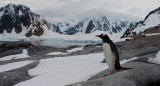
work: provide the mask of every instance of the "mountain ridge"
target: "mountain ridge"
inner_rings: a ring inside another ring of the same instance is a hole
[[[77,22],[77,23],[70,25],[70,23],[73,23],[69,21],[69,24],[67,21],[56,23],[58,24],[54,24],[50,23],[49,26],[53,31],[61,34],[74,35],[79,33],[84,34],[88,34],[94,32],[98,30],[100,31],[104,31],[108,33],[108,34],[119,33],[124,29],[126,29],[135,25],[136,23],[137,22],[128,21],[120,20],[120,19],[112,21],[110,20],[105,16],[96,16],[98,17],[86,18],[82,19]]]

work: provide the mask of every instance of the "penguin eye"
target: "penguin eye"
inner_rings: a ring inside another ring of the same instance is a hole
[[[102,37],[105,35],[101,34],[101,38]]]
[[[102,36],[106,36],[105,32],[104,34],[103,32]]]

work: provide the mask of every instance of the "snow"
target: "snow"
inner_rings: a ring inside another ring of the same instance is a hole
[[[123,64],[130,61],[137,59],[139,57],[134,57],[130,59],[124,59],[120,61],[120,64]]]
[[[148,34],[145,34],[145,36],[149,36],[160,35],[160,33],[152,33]]]
[[[58,55],[62,54],[66,54],[68,53],[58,52],[52,52],[45,55]]]
[[[79,48],[74,48],[70,50],[68,50],[66,51],[70,53],[73,52],[83,50],[83,47],[77,47]]]
[[[23,49],[23,53],[21,54],[11,55],[0,58],[0,61],[4,61],[14,59],[18,59],[30,57],[29,55],[28,57],[28,51],[25,49]]]
[[[82,50],[83,50],[83,47],[76,47],[78,48],[74,48],[66,51],[69,53],[57,52],[52,52],[45,55],[55,55],[66,54],[77,51]]]
[[[101,46],[95,46],[98,47],[103,47]]]
[[[98,73],[99,72],[104,70],[108,68],[109,67],[105,64],[107,63],[101,63],[101,62],[104,58],[104,54],[102,53],[93,53],[95,54],[82,55],[78,56],[62,57],[53,58],[40,60],[40,62],[38,66],[33,69],[29,70],[29,75],[33,76],[37,76],[29,80],[19,83],[13,86],[63,86],[69,84],[78,82],[82,81],[86,81],[88,79],[92,76]],[[134,59],[125,60],[120,63],[123,63],[137,58],[132,58]]]
[[[0,72],[3,72],[8,71],[22,67],[31,63],[35,61],[20,61],[22,62],[17,62],[11,63],[4,65],[0,65]]]
[[[160,51],[158,51],[158,52],[155,56],[155,58],[150,58],[149,57],[148,62],[158,64],[160,65]]]
[[[22,11],[19,11],[19,16],[21,16],[23,14]]]
[[[0,13],[0,17],[3,15],[4,11],[1,11]]]
[[[152,14],[145,20],[144,25],[139,24],[137,27],[138,28],[136,28],[132,31],[138,33],[141,32],[142,32],[147,29],[151,27],[158,26],[160,23],[160,18],[158,10],[157,12],[156,12]]]

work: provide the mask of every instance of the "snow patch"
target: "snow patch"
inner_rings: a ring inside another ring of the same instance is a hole
[[[160,35],[160,33],[153,33],[149,34],[145,34],[145,36],[149,36]]]
[[[11,63],[4,65],[0,65],[0,72],[3,72],[8,71],[22,67],[31,63],[35,61],[20,61],[22,62],[17,62]]]
[[[22,11],[19,11],[19,16],[21,16],[23,14]]]
[[[73,52],[83,50],[83,47],[77,47],[79,48],[74,48],[70,50],[68,50],[66,51],[70,53]]]
[[[103,47],[101,46],[95,46],[98,47]]]
[[[21,54],[11,55],[0,58],[0,61],[4,61],[14,59],[18,59],[30,57],[29,55],[28,57],[28,51],[25,49],[23,49],[23,53]]]
[[[160,51],[158,51],[158,52],[155,56],[155,58],[150,58],[149,57],[148,62],[158,64],[160,65]]]
[[[130,59],[124,59],[120,61],[120,64],[123,64],[130,61],[137,59],[139,57],[134,57]]]
[[[66,54],[68,53],[58,52],[52,52],[45,55],[58,55],[62,54]]]

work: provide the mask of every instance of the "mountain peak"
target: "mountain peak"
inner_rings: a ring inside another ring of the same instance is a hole
[[[9,4],[5,6],[0,8],[0,11],[11,12],[17,11],[19,10],[23,11],[21,10],[26,10],[30,11],[30,8],[26,6],[20,4],[16,5],[16,4],[9,3]]]
[[[5,33],[3,32],[12,33],[13,31],[13,30],[18,34],[22,32],[24,32],[26,37],[29,37],[33,35],[38,36],[42,35],[44,31],[44,29],[47,29],[47,22],[38,15],[32,12],[29,7],[22,5],[18,4],[20,5],[13,4],[11,3],[1,8],[0,9],[0,34]]]

